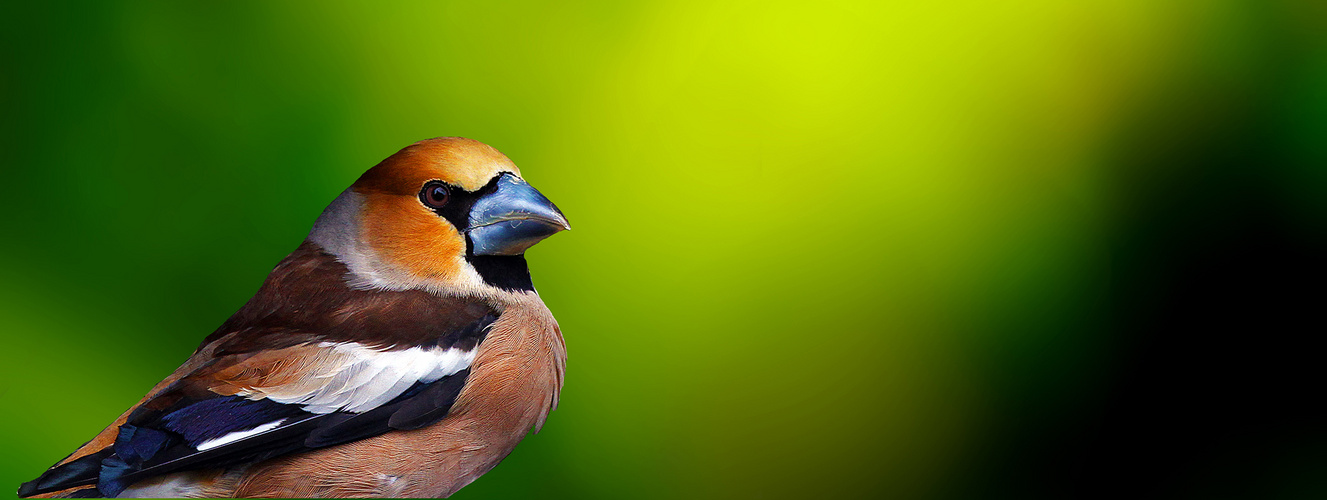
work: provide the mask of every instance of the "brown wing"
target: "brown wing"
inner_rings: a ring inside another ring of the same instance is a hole
[[[255,297],[211,336],[189,360],[95,438],[22,489],[23,496],[107,480],[106,469],[126,479],[140,480],[146,474],[259,459],[375,435],[396,428],[412,428],[442,417],[459,392],[478,343],[499,312],[481,301],[441,297],[423,292],[365,292],[345,287],[345,267],[313,244],[307,242],[276,267]]]

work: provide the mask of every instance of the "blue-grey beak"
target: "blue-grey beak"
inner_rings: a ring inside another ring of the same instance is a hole
[[[570,229],[567,219],[554,204],[523,180],[510,173],[504,173],[498,180],[494,191],[476,200],[469,213],[469,224],[466,231],[471,241],[473,255],[521,255],[530,247],[557,232]]]

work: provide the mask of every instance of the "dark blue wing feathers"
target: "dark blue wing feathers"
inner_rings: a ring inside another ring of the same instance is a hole
[[[277,403],[266,399],[250,400],[242,397],[231,396],[206,399],[188,405],[160,416],[160,426],[183,437],[186,442],[195,447],[207,441],[219,438],[233,432],[244,431],[285,418],[309,414],[296,405]]]
[[[115,444],[100,452],[51,469],[37,479],[23,485],[19,496],[27,496],[95,483],[99,494],[113,498],[130,485],[145,478],[177,471],[221,467],[240,462],[259,461],[283,455],[372,437],[396,429],[415,429],[445,418],[470,373],[468,369],[427,384],[418,383],[396,398],[368,412],[315,414],[304,411],[300,405],[230,396],[182,400],[164,409],[155,411],[140,407],[120,429]],[[285,418],[280,427],[240,440],[199,452],[198,445],[234,432],[244,431]]]
[[[114,455],[105,459],[99,475],[98,488],[107,496],[116,496],[145,472],[173,459],[197,453],[199,445],[234,432],[247,431],[268,423],[297,416],[310,417],[310,413],[304,411],[297,405],[288,405],[265,400],[252,400],[235,396],[216,396],[200,400],[185,399],[164,410],[156,412],[138,412],[125,424],[120,427],[118,436],[113,446]]]
[[[108,496],[117,495],[129,485],[143,478],[181,470],[219,467],[239,462],[264,460],[289,453],[324,447],[371,437],[396,429],[411,429],[420,427],[444,418],[465,383],[469,370],[462,371],[428,384],[417,384],[398,397],[373,410],[358,414],[339,412],[318,415],[304,411],[300,405],[275,403],[269,400],[251,400],[236,396],[219,396],[199,401],[182,402],[157,415],[140,415],[138,421],[150,422],[139,426],[127,424],[121,427],[121,437],[114,446],[115,454],[103,461],[98,488]],[[274,429],[207,450],[196,450],[199,445],[234,432],[245,431],[283,419],[282,424]]]

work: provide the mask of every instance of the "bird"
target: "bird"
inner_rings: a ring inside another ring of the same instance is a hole
[[[560,328],[534,288],[524,254],[533,244],[570,227],[561,210],[527,182],[511,159],[483,142],[459,137],[440,137],[412,143],[366,171],[320,213],[306,239],[274,268],[251,299],[201,342],[194,354],[93,439],[19,489],[19,497],[447,497],[493,468],[531,431],[538,432],[559,402],[567,353]]]

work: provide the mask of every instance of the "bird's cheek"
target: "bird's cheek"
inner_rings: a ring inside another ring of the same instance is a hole
[[[372,194],[367,201],[364,216],[363,237],[378,254],[379,259],[400,271],[417,278],[436,279],[447,279],[455,277],[461,272],[466,248],[464,237],[442,218],[420,206],[417,200],[389,195]]]

